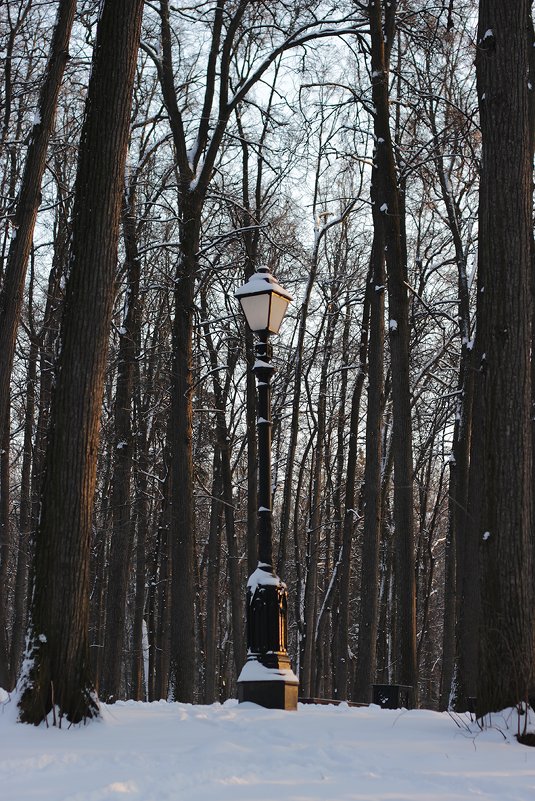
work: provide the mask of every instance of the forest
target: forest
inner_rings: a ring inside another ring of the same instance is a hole
[[[5,0],[0,13],[0,688],[21,690],[21,719],[36,723],[55,706],[73,722],[97,714],[97,699],[175,700],[206,704],[237,696],[236,681],[246,658],[245,599],[247,579],[257,567],[257,398],[253,372],[254,342],[235,297],[238,286],[266,267],[294,297],[273,347],[272,430],[274,568],[287,585],[289,650],[301,696],[369,702],[373,683],[410,685],[415,705],[435,709],[474,707],[481,714],[535,698],[535,600],[532,450],[533,185],[535,52],[532,0],[42,0]]]

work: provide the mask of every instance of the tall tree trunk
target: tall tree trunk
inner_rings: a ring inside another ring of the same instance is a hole
[[[159,574],[157,609],[157,615],[155,619],[154,646],[155,655],[154,676],[154,700],[167,699],[169,695],[169,688],[171,657],[171,583],[171,555],[172,543],[169,531],[169,512],[164,509],[163,524],[159,532]]]
[[[376,668],[376,653],[378,626],[379,580],[379,551],[382,521],[381,493],[382,439],[382,420],[384,408],[384,304],[385,285],[383,237],[377,225],[372,254],[373,274],[367,288],[370,299],[370,331],[368,353],[368,397],[366,427],[366,456],[364,482],[364,517],[361,572],[361,594],[360,617],[355,685],[355,699],[364,702],[371,700],[371,685],[374,680]]]
[[[221,486],[221,498],[223,502],[228,554],[228,571],[230,592],[233,650],[234,662],[237,678],[245,660],[244,626],[243,615],[243,586],[240,574],[238,545],[236,533],[232,485],[231,440],[226,418],[226,408],[228,397],[229,382],[227,379],[225,390],[221,384],[217,354],[209,326],[205,325],[205,336],[209,354],[216,413],[216,430]],[[227,355],[227,372],[232,375],[237,359],[237,350]],[[204,293],[201,301],[203,316],[207,320],[208,310]]]
[[[192,211],[183,201],[182,212],[186,221],[182,233],[182,253],[180,271],[176,278],[175,305],[173,328],[173,350],[171,416],[172,422],[170,439],[172,459],[171,470],[171,500],[170,505],[172,569],[171,673],[173,699],[191,703],[195,700],[196,668],[195,616],[195,595],[193,479],[194,475],[192,447],[192,372],[193,298],[194,292],[199,221],[198,210]]]
[[[124,317],[121,328],[118,359],[116,390],[114,406],[114,467],[111,494],[111,508],[113,524],[108,567],[108,592],[106,598],[106,621],[103,660],[99,688],[100,695],[108,701],[118,699],[121,689],[121,676],[125,635],[126,602],[133,544],[134,527],[132,523],[131,478],[134,446],[132,434],[132,408],[135,374],[141,323],[141,314],[139,298],[140,266],[137,245],[135,210],[135,184],[131,184],[123,211],[123,228],[126,258],[127,280]]]
[[[31,483],[32,449],[35,409],[38,345],[37,338],[34,334],[31,338],[27,379],[26,408],[24,426],[23,457],[21,472],[20,513],[20,525],[14,595],[14,604],[12,634],[10,653],[10,685],[14,686],[20,665],[23,648],[24,627],[26,608],[26,596],[28,573],[28,545],[30,537],[31,515]]]
[[[214,448],[213,469],[212,496],[210,515],[210,523],[207,556],[206,628],[206,651],[204,703],[210,704],[218,700],[217,665],[217,644],[219,587],[220,553],[220,544],[219,540],[222,506],[219,499],[221,491],[220,460],[218,448]]]
[[[440,701],[441,708],[446,709],[450,703],[457,704],[453,697],[459,688],[459,672],[454,688],[453,681],[456,658],[456,642],[461,642],[461,634],[459,630],[459,612],[463,597],[463,568],[471,564],[469,554],[464,553],[466,543],[470,536],[467,514],[471,429],[474,381],[473,353],[471,335],[470,290],[467,273],[467,257],[461,230],[461,212],[452,191],[451,182],[446,172],[444,155],[437,150],[440,136],[433,110],[430,115],[431,129],[437,143],[435,162],[443,201],[446,209],[448,224],[452,236],[458,275],[458,318],[461,343],[461,357],[459,370],[458,393],[450,466],[449,507],[445,551],[444,617]],[[467,641],[477,639],[476,631],[471,630],[468,634]],[[467,587],[468,595],[471,588]]]
[[[396,1],[384,2],[384,25],[381,0],[372,0],[370,5],[372,97],[375,108],[374,131],[377,145],[374,160],[376,175],[373,202],[381,217],[384,239],[388,287],[389,325],[389,337],[391,357],[393,416],[394,508],[396,559],[396,608],[397,640],[396,683],[412,686],[415,705],[417,700],[416,623],[414,555],[413,475],[411,406],[409,376],[409,305],[406,281],[406,257],[403,236],[402,216],[404,212],[400,188],[398,184],[389,117],[389,54],[395,32]]]
[[[138,431],[138,460],[134,478],[135,482],[136,558],[135,598],[133,624],[132,691],[135,700],[146,700],[144,630],[145,599],[146,591],[147,533],[149,526],[148,497],[148,485],[147,478],[149,467],[146,451],[146,432]]]
[[[89,561],[93,500],[96,480],[97,450],[107,348],[113,303],[123,179],[129,132],[132,91],[144,0],[105,0],[101,9],[82,134],[74,203],[70,268],[61,333],[61,350],[46,457],[40,521],[36,537],[34,581],[28,651],[29,668],[21,677],[20,717],[24,722],[39,723],[56,704],[60,717],[76,722],[98,713],[89,664],[88,641],[89,605]]]
[[[314,456],[314,468],[307,537],[307,552],[306,563],[307,569],[304,600],[304,637],[300,684],[303,697],[312,697],[315,683],[315,666],[313,662],[314,653],[318,646],[316,626],[318,599],[318,571],[321,537],[324,480],[325,466],[324,462],[326,418],[327,377],[332,355],[332,344],[336,322],[336,314],[329,314],[324,344],[324,349],[318,388],[316,445]]]
[[[533,639],[534,631],[532,553],[532,472],[530,428],[531,248],[532,175],[527,76],[529,68],[528,39],[526,24],[531,4],[528,0],[521,0],[513,6],[496,0],[480,0],[476,69],[482,133],[482,168],[480,181],[477,328],[476,352],[481,362],[476,384],[474,436],[482,448],[480,475],[470,474],[481,500],[473,524],[478,542],[481,571],[481,606],[477,712],[480,716],[527,700],[533,669]]]
[[[347,699],[349,668],[349,604],[351,592],[352,543],[356,517],[356,485],[358,454],[358,438],[361,397],[367,370],[367,355],[369,335],[370,311],[370,295],[366,291],[362,315],[361,333],[358,356],[360,361],[352,395],[350,417],[349,442],[347,457],[346,482],[344,502],[344,512],[340,561],[339,596],[338,609],[333,646],[334,656],[334,698]],[[371,265],[366,278],[368,286],[372,276]]]
[[[316,278],[318,263],[319,236],[316,236],[316,242],[311,261],[311,266],[304,296],[299,315],[299,326],[298,337],[295,352],[295,359],[291,417],[286,465],[279,531],[279,547],[277,563],[277,575],[284,575],[287,555],[287,543],[291,520],[291,512],[294,506],[295,495],[293,486],[295,461],[299,430],[299,420],[303,373],[304,345],[307,330],[308,312],[311,294]]]
[[[179,202],[181,216],[180,231],[180,256],[175,277],[174,314],[172,333],[171,420],[169,443],[171,452],[170,516],[172,565],[171,672],[171,690],[176,701],[193,702],[196,687],[195,596],[195,541],[193,500],[192,407],[192,346],[195,284],[198,266],[197,258],[203,202],[207,184],[192,186],[194,176],[187,152],[183,123],[174,86],[169,0],[160,0],[162,58],[158,65],[164,101],[169,117],[180,175]]]
[[[14,222],[15,232],[11,241],[0,298],[0,375],[0,442],[9,409],[10,385],[18,326],[23,302],[26,271],[33,239],[34,228],[41,197],[41,183],[44,171],[49,140],[53,129],[59,91],[68,57],[68,47],[76,6],[76,0],[60,0],[47,67],[39,99],[17,202]]]
[[[7,687],[9,683],[8,645],[7,622],[7,583],[10,552],[10,463],[10,427],[8,422],[3,428],[3,435],[0,448],[0,686]]]

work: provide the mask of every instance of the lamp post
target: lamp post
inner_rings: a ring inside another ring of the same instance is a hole
[[[258,516],[257,521],[258,543],[258,567],[248,579],[246,607],[247,627],[247,659],[238,679],[238,702],[250,701],[269,708],[297,709],[298,679],[293,672],[287,650],[287,587],[276,574],[273,565],[271,450],[271,379],[274,369],[271,363],[272,348],[268,340],[270,335],[278,332],[291,297],[266,268],[260,268],[235,294],[241,304],[248,326],[259,337],[255,347],[256,360],[253,368],[256,378],[258,394]]]

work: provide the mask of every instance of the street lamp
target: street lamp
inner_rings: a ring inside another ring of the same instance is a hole
[[[257,520],[258,542],[258,566],[247,581],[247,659],[238,679],[238,702],[250,701],[268,708],[297,709],[298,680],[292,669],[287,650],[287,587],[276,574],[273,565],[271,451],[271,378],[275,368],[271,365],[272,349],[267,337],[278,332],[288,305],[293,298],[265,268],[261,268],[234,294],[240,301],[249,329],[257,335],[259,340],[255,345],[256,360],[253,368],[257,382],[258,398],[258,515]]]

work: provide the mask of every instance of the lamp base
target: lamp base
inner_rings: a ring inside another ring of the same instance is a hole
[[[297,707],[298,691],[298,680],[292,670],[288,655],[267,654],[265,655],[250,655],[240,674],[237,682],[239,703],[248,701],[270,709],[281,709],[295,711]]]
[[[297,710],[298,690],[298,685],[285,683],[280,681],[268,681],[264,682],[244,682],[238,685],[238,699],[239,703],[248,701],[269,709],[279,709],[293,711]]]

